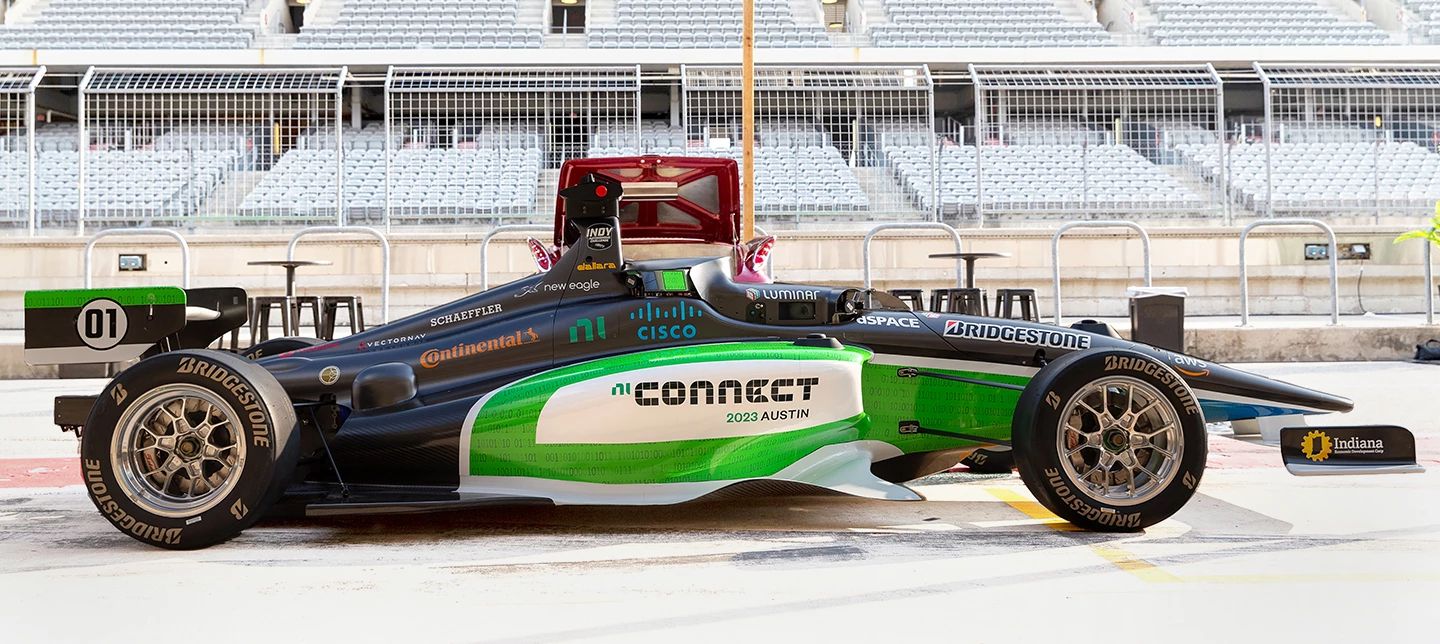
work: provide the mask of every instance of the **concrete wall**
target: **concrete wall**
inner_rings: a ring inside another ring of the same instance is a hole
[[[392,234],[392,320],[479,291],[479,248],[483,233]],[[1154,284],[1190,288],[1189,315],[1238,314],[1238,229],[1166,228],[1152,231]],[[1099,230],[1068,232],[1061,242],[1065,317],[1126,315],[1125,287],[1143,284],[1139,240]],[[1328,262],[1303,260],[1303,244],[1323,241],[1323,236],[1303,230],[1275,229],[1256,233],[1249,243],[1251,313],[1324,313],[1328,311]],[[0,329],[21,328],[24,290],[80,287],[84,237],[0,238]],[[265,233],[249,237],[203,236],[191,237],[193,286],[241,286],[255,295],[284,294],[283,270],[245,265],[247,260],[284,258],[288,235]],[[1371,227],[1337,228],[1340,243],[1370,241],[1376,258],[1365,263],[1362,289],[1364,309],[1381,313],[1422,311],[1421,243],[1391,244],[1400,230]],[[1038,289],[1042,313],[1052,312],[1051,241],[1053,229],[961,230],[966,250],[1008,252],[1014,257],[979,262],[979,287],[1032,287]],[[299,258],[332,260],[332,266],[299,269],[300,294],[359,294],[365,297],[367,320],[379,321],[380,252],[376,243],[362,239],[310,237],[296,250]],[[861,283],[862,232],[781,232],[776,256],[776,273],[780,280],[853,286]],[[95,248],[95,287],[179,283],[181,253],[171,241],[157,237],[107,240]],[[878,288],[953,286],[954,263],[926,258],[928,254],[954,250],[947,238],[900,234],[879,236],[873,244],[874,282]],[[522,277],[535,269],[521,237],[497,239],[490,247],[491,285]],[[1360,313],[1357,285],[1362,267],[1355,261],[1340,264],[1341,313]],[[147,272],[119,274],[116,267],[118,253],[146,252],[150,267]],[[632,257],[696,253],[698,247],[632,247],[627,249]]]

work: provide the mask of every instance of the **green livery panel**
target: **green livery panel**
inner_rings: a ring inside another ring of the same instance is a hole
[[[589,483],[646,484],[738,480],[772,476],[822,447],[863,440],[884,441],[907,453],[948,449],[972,443],[942,436],[899,433],[900,421],[918,421],[924,427],[1008,440],[1017,391],[933,378],[899,378],[897,366],[869,364],[872,355],[867,349],[799,346],[786,342],[739,342],[660,349],[596,360],[556,369],[508,385],[477,401],[467,420],[461,448],[461,476],[529,477]],[[1027,377],[929,369],[959,376],[1023,385]]]

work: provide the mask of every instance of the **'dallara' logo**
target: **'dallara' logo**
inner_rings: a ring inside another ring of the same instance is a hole
[[[1303,453],[1308,459],[1318,462],[1326,460],[1331,455],[1332,449],[1332,442],[1329,436],[1324,432],[1319,430],[1315,430],[1307,434],[1302,441],[1301,448]]]

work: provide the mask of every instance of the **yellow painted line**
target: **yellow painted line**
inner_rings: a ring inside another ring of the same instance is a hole
[[[1120,569],[1147,583],[1174,583],[1182,580],[1129,552],[1121,549],[1098,546],[1092,546],[1091,550]],[[985,488],[989,493],[1030,517],[1058,531],[1078,531],[1082,529],[1058,517],[1038,503],[1012,490],[1000,488]]]
[[[1055,515],[1038,503],[1010,489],[998,488],[985,488],[991,495],[1031,518],[1058,531],[1081,531],[1082,529]]]
[[[1119,568],[1148,583],[1175,583],[1186,581],[1167,572],[1127,551],[1116,548],[1109,548],[1102,546],[1092,546],[1091,551],[1110,562]]]

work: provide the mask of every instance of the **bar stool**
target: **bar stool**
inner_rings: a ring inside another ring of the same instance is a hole
[[[319,336],[328,341],[333,340],[337,314],[340,308],[346,309],[351,335],[364,331],[363,307],[362,298],[358,296],[326,296],[320,299],[323,312],[324,326],[323,334]]]
[[[890,289],[888,293],[906,303],[912,311],[921,311],[925,310],[923,295],[923,289]]]
[[[1016,288],[1012,289],[997,289],[995,313],[997,318],[1014,319],[1014,304],[1018,303],[1020,310],[1020,319],[1026,321],[1039,322],[1036,300],[1036,290],[1029,288]]]
[[[322,316],[322,310],[319,296],[293,296],[292,301],[292,309],[291,318],[293,325],[288,334],[294,336],[300,336],[301,321],[305,308],[309,306],[312,316],[312,321],[315,337],[321,337],[323,327]]]
[[[978,316],[988,316],[988,304],[984,290],[977,288],[947,288],[932,290],[932,310],[936,311]]]
[[[282,335],[289,334],[291,309],[288,296],[261,296],[250,298],[250,306],[251,346],[269,339],[270,315],[271,308],[275,308],[279,313],[281,321]]]

